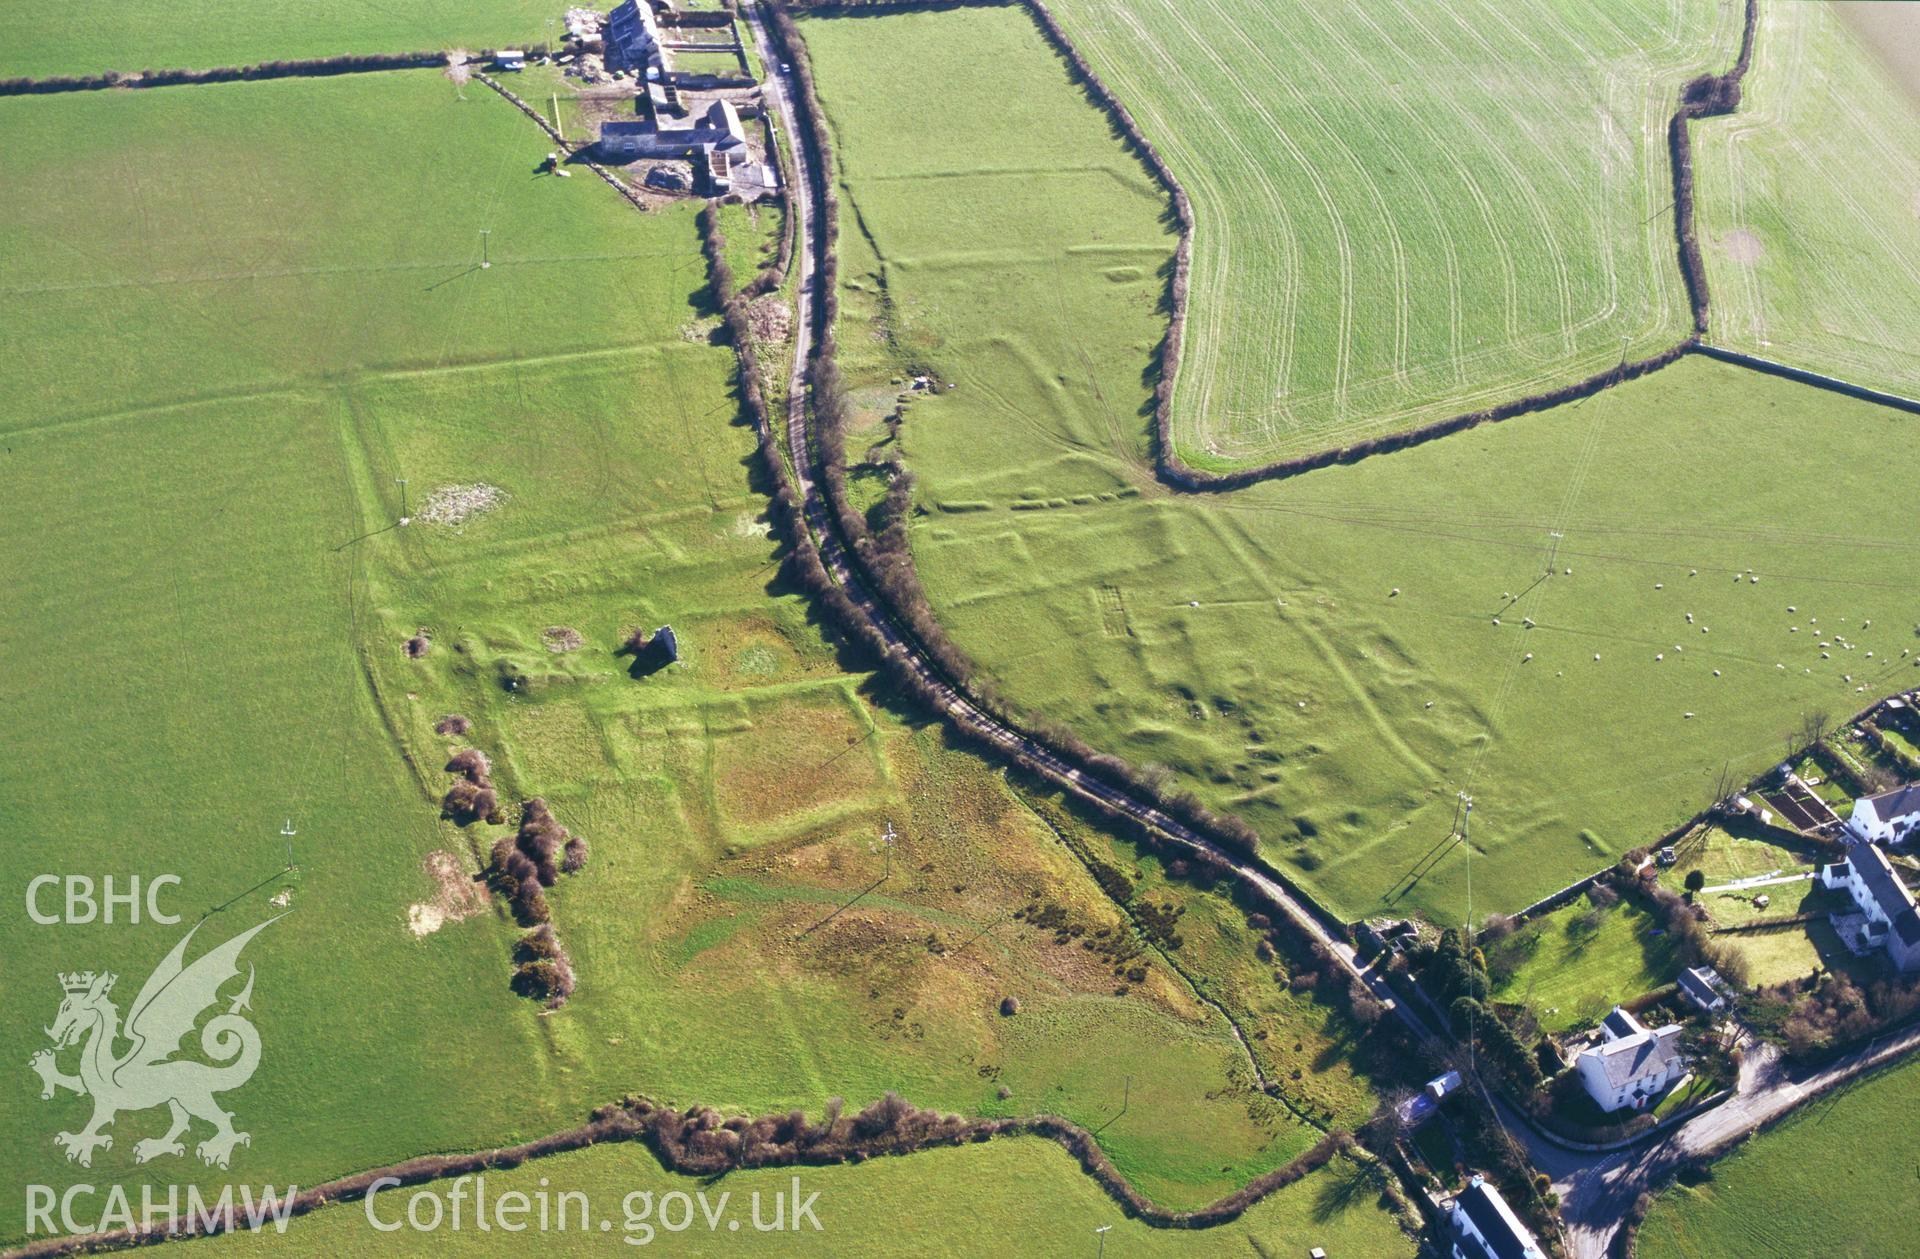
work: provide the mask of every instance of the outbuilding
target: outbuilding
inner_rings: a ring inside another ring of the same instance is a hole
[[[1682,997],[1702,1011],[1708,1013],[1715,1013],[1725,1009],[1727,1002],[1722,990],[1723,981],[1716,971],[1706,966],[1696,966],[1682,970],[1677,979],[1677,987]]]

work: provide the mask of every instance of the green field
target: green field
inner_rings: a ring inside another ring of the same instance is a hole
[[[13,312],[0,406],[11,514],[0,538],[19,575],[0,632],[14,669],[0,693],[20,725],[0,771],[11,804],[1,881],[16,891],[39,872],[181,874],[186,918],[247,892],[216,921],[243,930],[288,891],[293,913],[249,947],[266,1056],[256,1081],[228,1099],[254,1137],[228,1173],[131,1159],[163,1115],[125,1116],[90,1171],[63,1163],[50,1135],[84,1119],[83,1101],[22,1102],[36,1126],[3,1159],[13,1183],[232,1177],[310,1183],[421,1153],[521,1140],[577,1123],[593,1105],[629,1093],[760,1111],[901,1092],[917,1103],[973,1114],[1058,1113],[1090,1127],[1141,1191],[1178,1207],[1211,1200],[1292,1157],[1320,1135],[1258,1090],[1232,1029],[1161,962],[1123,995],[1100,956],[1012,915],[1030,905],[1055,905],[1089,938],[1127,933],[1119,911],[989,764],[954,747],[841,657],[781,575],[706,288],[691,207],[641,215],[595,180],[536,177],[546,137],[492,93],[416,73],[1,101],[0,284]],[[486,751],[507,802],[541,793],[593,856],[551,892],[555,924],[580,979],[573,1001],[552,1015],[507,990],[514,930],[499,907],[460,894],[500,829],[438,820],[447,753],[469,743]],[[40,928],[14,918],[6,942],[46,968],[23,976],[0,1051],[24,1063],[59,1004],[54,971],[114,966],[129,997],[181,928]],[[682,663],[639,680],[613,651],[631,627],[677,627]],[[479,483],[501,491],[497,506],[454,527],[427,518],[437,490]],[[733,252],[751,264],[764,238],[735,211]],[[874,837],[891,820],[902,835],[890,872]],[[473,720],[466,740],[432,731],[451,711]],[[0,1207],[0,1238],[22,1230],[18,1196]],[[282,877],[289,815],[299,870]],[[401,646],[417,633],[433,645],[416,661]]]
[[[248,0],[217,6],[184,5],[163,0],[130,0],[112,5],[46,6],[23,0],[0,0],[0,78],[95,74],[111,69],[131,73],[152,68],[204,68],[352,54],[391,53],[458,48],[477,50],[562,40],[564,7],[535,0],[415,0],[406,4],[385,4],[370,0],[323,0],[319,3],[291,5],[271,0]]]
[[[726,351],[683,346],[660,312],[690,288],[653,258],[698,265],[689,217],[640,218],[589,181],[529,181],[539,135],[490,93],[462,101],[433,73],[14,100],[1,103],[0,286],[9,304],[9,352],[0,368],[1,486],[13,506],[0,530],[13,592],[0,623],[9,669],[0,694],[16,723],[0,773],[10,803],[1,878],[14,901],[37,873],[179,875],[185,920],[247,893],[201,931],[203,948],[272,914],[268,898],[290,890],[292,912],[249,947],[265,1061],[248,1089],[229,1101],[253,1137],[235,1166],[310,1180],[421,1151],[528,1137],[577,1120],[580,1099],[557,1090],[474,1089],[474,1079],[517,1079],[545,1056],[540,1029],[505,992],[500,969],[509,938],[491,913],[424,940],[407,932],[407,907],[435,892],[422,861],[451,838],[387,737],[364,676],[365,650],[389,651],[368,585],[391,533],[353,540],[396,515],[398,487],[370,482],[355,420],[372,398],[423,403],[466,379],[546,389],[535,364],[596,346],[552,386],[561,413],[595,397],[580,383],[625,366],[641,382],[668,342],[692,393],[683,421],[725,397]],[[60,998],[54,971],[109,967],[121,974],[122,1007],[184,926],[35,926],[14,913],[5,922],[8,949],[35,962],[13,986],[0,1052],[23,1063]],[[91,1172],[62,1162],[51,1135],[84,1121],[84,1101],[41,1102],[23,1086],[4,1160],[8,1183],[227,1176],[191,1161],[133,1170],[132,1138],[157,1132],[165,1113],[124,1117]],[[614,304],[638,272],[657,276],[651,303]],[[478,271],[478,227],[493,226],[496,267]],[[20,1235],[18,1195],[0,1206],[0,1237]],[[282,877],[291,816],[298,872]]]
[[[1733,1259],[1737,1256],[1816,1254],[1865,1258],[1911,1253],[1914,1231],[1920,1220],[1912,1190],[1915,1164],[1920,1158],[1920,1135],[1908,1120],[1920,1104],[1920,1063],[1909,1062],[1807,1105],[1777,1128],[1755,1138],[1713,1168],[1713,1179],[1697,1187],[1673,1186],[1659,1196],[1640,1233],[1637,1253],[1647,1259]],[[1860,1157],[1869,1133],[1874,1157]],[[1821,1169],[1846,1169],[1830,1176]]]
[[[1456,846],[1402,896],[1386,900],[1452,828],[1457,790],[1474,793],[1474,911],[1516,908],[1656,837],[1707,803],[1723,764],[1742,779],[1777,760],[1781,738],[1810,707],[1843,713],[1907,684],[1920,598],[1888,572],[1912,563],[1916,546],[1898,490],[1920,470],[1912,418],[1698,359],[1578,404],[1383,457],[1221,496],[1172,496],[1152,479],[1143,414],[1158,317],[1152,279],[1168,241],[1139,173],[1089,108],[1071,112],[1072,86],[1019,12],[977,10],[805,23],[844,173],[844,365],[862,417],[888,413],[908,372],[929,371],[955,388],[913,397],[896,439],[918,482],[914,554],[942,621],[1009,696],[1138,764],[1162,763],[1210,802],[1237,810],[1261,831],[1271,856],[1348,918],[1396,905],[1455,919],[1467,913],[1467,860]],[[1016,124],[989,106],[1012,92],[1036,106]],[[1859,647],[1820,658],[1820,630],[1845,632]],[[929,50],[906,63],[889,54],[901,38]],[[892,440],[876,422],[848,444]]]
[[[1695,132],[1701,235],[1712,291],[1711,333],[1714,342],[1908,396],[1920,393],[1920,368],[1912,351],[1920,318],[1920,95],[1901,89],[1888,69],[1856,37],[1832,5],[1762,4],[1753,65],[1738,114],[1702,124]],[[1904,38],[1920,36],[1920,27],[1908,20]]]
[[[1174,400],[1178,452],[1197,466],[1229,467],[1324,449],[1516,397],[1676,343],[1690,327],[1667,208],[1674,197],[1664,131],[1684,79],[1733,60],[1742,16],[1736,0],[1579,5],[1561,2],[1373,5],[1337,13],[1324,6],[1241,0],[1062,0],[1059,19],[1188,189],[1197,218],[1186,345]]]
[[[1656,933],[1657,919],[1637,906],[1623,901],[1588,921],[1592,908],[1585,899],[1528,923],[1504,941],[1486,946],[1489,969],[1495,980],[1492,996],[1498,1001],[1525,1002],[1533,1008],[1543,1030],[1561,1032],[1597,1023],[1612,1007],[1674,982],[1678,969],[1672,938]]]
[[[482,1233],[473,1227],[471,1183],[463,1231],[381,1233],[370,1225],[362,1202],[332,1207],[292,1223],[286,1234],[242,1234],[207,1243],[217,1254],[325,1253],[345,1256],[509,1254],[600,1255],[649,1252],[654,1245],[682,1255],[1001,1256],[1078,1254],[1090,1245],[1097,1227],[1111,1226],[1106,1251],[1125,1256],[1303,1255],[1316,1245],[1332,1256],[1412,1256],[1416,1249],[1360,1166],[1343,1159],[1262,1201],[1233,1223],[1202,1231],[1152,1228],[1123,1214],[1058,1146],[1038,1139],[1021,1138],[878,1160],[858,1166],[740,1171],[717,1181],[667,1174],[644,1147],[633,1144],[603,1146],[486,1174],[487,1194],[585,1193],[591,1221],[611,1220],[609,1232],[580,1231],[577,1199],[569,1208],[573,1232]],[[762,1222],[772,1222],[775,1195],[788,1194],[797,1174],[803,1198],[817,1192],[813,1213],[821,1229],[760,1233],[751,1228],[753,1195],[762,1195]],[[679,1207],[665,1200],[670,1194],[703,1195],[707,1207],[740,1225],[709,1230],[697,1205],[692,1228],[676,1233],[660,1228],[660,1218],[677,1223]],[[374,1209],[383,1225],[405,1220],[411,1190],[375,1199]],[[635,1193],[651,1195],[651,1203],[628,1199]]]

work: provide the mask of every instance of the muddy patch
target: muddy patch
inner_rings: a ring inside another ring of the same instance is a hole
[[[483,910],[488,904],[486,889],[468,873],[454,854],[439,849],[426,857],[422,865],[438,887],[432,900],[408,906],[407,917],[409,930],[417,937],[430,934],[450,922],[458,922]]]
[[[570,653],[581,648],[585,640],[578,630],[565,626],[548,626],[542,632],[542,639],[547,651],[556,654]]]
[[[1764,251],[1759,238],[1748,229],[1736,229],[1718,238],[1717,243],[1720,252],[1730,260],[1745,265],[1751,265],[1760,259]]]

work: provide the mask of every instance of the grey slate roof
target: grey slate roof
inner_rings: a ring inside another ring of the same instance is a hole
[[[1920,812],[1920,782],[1866,798],[1861,802],[1869,806],[1878,818],[1884,821]]]
[[[1486,1245],[1478,1246],[1468,1237],[1461,1235],[1462,1250],[1479,1250],[1491,1259],[1538,1259],[1543,1254],[1534,1238],[1495,1189],[1476,1175],[1468,1188],[1459,1195],[1457,1202],[1477,1230],[1486,1240]]]
[[[1722,998],[1715,988],[1716,973],[1709,967],[1692,967],[1683,970],[1677,978],[1677,985],[1684,994],[1705,1007]]]
[[[644,0],[625,0],[610,12],[605,27],[605,39],[611,50],[616,50],[629,64],[641,64],[647,61],[656,43],[654,22],[651,6]],[[646,5],[645,14],[640,10]]]
[[[1876,846],[1863,844],[1856,847],[1851,858],[1856,872],[1879,908],[1884,913],[1903,940],[1910,945],[1920,942],[1920,915],[1916,914],[1914,896],[1899,879],[1886,855]]]
[[[1652,1031],[1643,1029],[1640,1033],[1584,1051],[1582,1056],[1593,1055],[1600,1063],[1608,1083],[1616,1088],[1627,1086],[1640,1079],[1665,1072],[1681,1054],[1679,1027],[1676,1025]]]
[[[1632,1014],[1621,1007],[1615,1006],[1601,1022],[1609,1040],[1615,1040],[1630,1037],[1646,1030]]]

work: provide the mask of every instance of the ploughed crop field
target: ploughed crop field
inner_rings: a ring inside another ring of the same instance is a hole
[[[14,1182],[314,1183],[416,1155],[521,1141],[580,1123],[593,1106],[628,1094],[757,1113],[846,1099],[850,1112],[894,1088],[917,1104],[970,1115],[1058,1114],[1086,1127],[1140,1191],[1175,1208],[1211,1201],[1309,1148],[1322,1133],[1255,1087],[1245,1048],[991,765],[955,747],[840,654],[784,580],[710,301],[691,207],[641,215],[594,178],[535,178],[546,137],[492,92],[423,71],[0,101],[0,282],[12,319],[0,380],[1,488],[15,506],[0,529],[14,582],[0,625],[9,671],[0,693],[17,726],[0,773],[10,803],[4,879],[17,889],[40,871],[177,873],[173,902],[209,945],[286,909],[247,949],[264,1055],[255,1081],[225,1098],[252,1139],[224,1170],[168,1159],[138,1167],[133,1145],[165,1127],[165,1111],[123,1115],[89,1170],[67,1163],[49,1139],[10,1144],[0,1163]],[[548,892],[550,913],[578,987],[553,1013],[509,990],[520,926],[472,878],[535,794],[590,852]],[[185,927],[38,927],[14,915],[3,928],[10,949],[38,959],[0,1053],[24,1064],[60,1001],[55,969],[114,968],[128,998]],[[439,815],[451,753],[483,752],[505,821],[458,826]],[[1307,1058],[1347,1036],[1337,1013],[1301,996],[1286,1011]],[[675,626],[681,660],[665,669],[617,652],[630,630]],[[1372,1109],[1366,1083],[1343,1071],[1324,1112],[1347,1123]],[[83,1124],[87,1102],[65,1093],[41,1106],[45,1133]],[[1258,934],[1230,920],[1210,947],[1251,959]],[[0,1204],[0,1239],[23,1236],[19,1197]],[[1398,1230],[1371,1204],[1338,1228]],[[1319,1172],[1287,1201],[1318,1203]]]
[[[164,0],[132,0],[110,5],[44,5],[22,0],[0,0],[0,79],[95,74],[110,70],[132,73],[151,68],[208,68],[279,60],[461,48],[476,50],[558,41],[564,9],[536,0],[415,0],[403,5],[374,0],[324,0],[289,5],[275,0],[245,0],[218,6],[185,5]]]
[[[1161,316],[1155,304],[1169,241],[1138,169],[1077,97],[1064,68],[1017,11],[975,11],[805,21],[843,181],[843,361],[865,423],[848,448],[897,448],[917,478],[914,554],[939,616],[991,681],[1023,707],[1063,721],[1096,746],[1173,772],[1177,782],[1254,823],[1270,856],[1343,916],[1414,907],[1451,920],[1469,912],[1467,850],[1449,844],[1459,790],[1473,793],[1472,911],[1513,910],[1649,841],[1706,805],[1724,765],[1742,778],[1767,766],[1806,710],[1847,713],[1912,682],[1920,597],[1889,573],[1911,567],[1918,549],[1901,489],[1920,469],[1912,417],[1698,359],[1564,409],[1470,431],[1426,446],[1224,495],[1175,496],[1151,477],[1144,381]],[[905,378],[933,377],[889,426]],[[1017,116],[984,104],[1013,95],[1034,105]]]
[[[1754,62],[1738,114],[1701,123],[1694,138],[1701,237],[1713,294],[1711,337],[1717,343],[1909,397],[1920,393],[1920,361],[1913,352],[1920,323],[1920,85],[1896,83],[1893,72],[1831,5],[1761,5]],[[1893,23],[1882,39],[1920,41],[1920,14],[1884,14]]]
[[[1920,1155],[1920,1136],[1906,1119],[1920,1103],[1920,1064],[1910,1061],[1807,1104],[1778,1127],[1756,1137],[1713,1166],[1711,1178],[1698,1186],[1673,1185],[1659,1195],[1638,1236],[1638,1253],[1650,1259],[1733,1259],[1737,1256],[1823,1254],[1862,1258],[1910,1253],[1915,1226],[1920,1223],[1912,1191],[1913,1168]],[[1871,1134],[1877,1157],[1858,1157],[1867,1134]],[[1807,1192],[1814,1177],[1822,1188]],[[1820,1169],[1845,1168],[1830,1176]]]
[[[330,1207],[294,1222],[284,1235],[268,1232],[230,1236],[206,1244],[222,1255],[336,1254],[341,1256],[602,1255],[627,1250],[615,1239],[628,1240],[640,1254],[659,1247],[677,1255],[979,1256],[1072,1254],[1083,1248],[1096,1227],[1112,1226],[1106,1242],[1115,1254],[1159,1257],[1302,1253],[1317,1245],[1332,1255],[1411,1256],[1417,1248],[1379,1205],[1379,1188],[1368,1168],[1344,1158],[1256,1204],[1236,1221],[1208,1230],[1157,1229],[1125,1216],[1057,1145],[1024,1137],[845,1166],[738,1171],[717,1180],[666,1173],[646,1148],[632,1144],[605,1145],[486,1174],[489,1210],[499,1195],[520,1191],[533,1203],[544,1193],[557,1221],[561,1188],[586,1196],[567,1203],[567,1228],[514,1234],[476,1229],[470,1181],[461,1228],[416,1233],[405,1225],[411,1189],[376,1197],[372,1210],[391,1234],[370,1226],[362,1202]],[[796,1175],[799,1201],[810,1203],[807,1221],[794,1212]],[[446,1194],[445,1183],[427,1189]]]
[[[1332,6],[1244,0],[1061,0],[1059,20],[1187,187],[1197,220],[1185,348],[1174,395],[1177,452],[1196,466],[1227,469],[1341,445],[1540,391],[1675,344],[1692,328],[1676,259],[1665,129],[1686,78],[1732,63],[1742,19],[1736,0],[1663,0],[1595,6],[1554,2]]]

